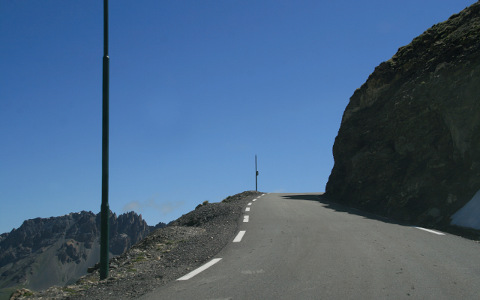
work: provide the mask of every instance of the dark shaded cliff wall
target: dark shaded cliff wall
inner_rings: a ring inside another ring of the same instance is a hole
[[[335,163],[326,187],[326,196],[334,200],[409,222],[439,226],[448,224],[450,216],[470,199],[480,187],[480,1],[444,22],[433,26],[406,46],[401,48],[391,59],[379,65],[360,88],[355,91],[344,113],[340,128],[333,147]]]

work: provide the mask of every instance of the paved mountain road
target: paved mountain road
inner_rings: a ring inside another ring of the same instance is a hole
[[[480,299],[480,244],[452,235],[441,235],[372,218],[365,214],[336,205],[317,201],[319,194],[266,194],[248,206],[250,211],[243,213],[249,216],[248,222],[242,222],[239,229],[246,232],[240,242],[232,242],[217,255],[221,260],[188,280],[174,281],[141,298],[144,299],[388,299]]]

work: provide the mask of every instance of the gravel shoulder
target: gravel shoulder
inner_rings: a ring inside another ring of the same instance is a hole
[[[63,287],[53,287],[41,292],[33,292],[26,290],[20,290],[10,299],[131,299],[136,298],[184,275],[208,261],[225,247],[234,237],[241,219],[242,211],[248,202],[262,193],[253,191],[247,191],[229,197],[218,203],[207,203],[199,205],[196,209],[171,222],[168,226],[156,230],[123,254],[110,260],[110,274],[107,280],[99,281],[99,274],[98,269],[78,280],[75,284]]]

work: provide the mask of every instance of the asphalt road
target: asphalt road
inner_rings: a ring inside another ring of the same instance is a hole
[[[266,194],[248,206],[248,222],[241,222],[239,230],[245,232],[240,242],[232,242],[216,256],[220,260],[205,270],[186,280],[178,280],[159,288],[141,299],[382,299],[480,299],[480,244],[463,238],[447,234],[443,235],[393,223],[353,210],[319,200],[319,194]]]

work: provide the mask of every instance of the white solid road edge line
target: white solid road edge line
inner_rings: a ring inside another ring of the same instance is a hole
[[[429,232],[434,234],[441,235],[445,235],[444,233],[436,231],[433,230],[420,227],[418,227],[414,226],[414,228]]]
[[[233,241],[234,242],[240,242],[245,234],[247,232],[245,231],[239,231],[239,232]]]
[[[214,259],[200,267],[184,276],[176,280],[187,280],[204,271],[215,264],[219,262],[222,258],[216,258]]]

